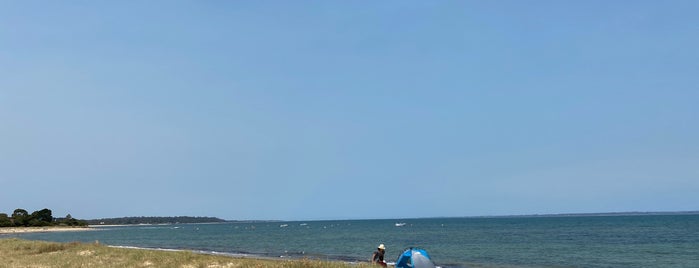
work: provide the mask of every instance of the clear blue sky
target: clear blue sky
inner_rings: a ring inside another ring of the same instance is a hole
[[[341,219],[632,211],[699,211],[699,1],[0,1],[0,211],[52,209],[56,217],[69,213],[78,218],[134,216],[213,216],[229,219]]]

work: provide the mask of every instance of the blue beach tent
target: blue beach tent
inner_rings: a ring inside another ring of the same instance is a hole
[[[406,268],[435,268],[435,265],[432,261],[426,250],[419,248],[415,248],[411,247],[406,249],[405,249],[396,262],[395,267]]]

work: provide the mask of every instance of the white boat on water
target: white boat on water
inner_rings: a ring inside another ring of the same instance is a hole
[[[288,227],[288,224],[282,224],[281,223],[280,228]]]
[[[406,223],[395,223],[396,228],[397,227],[401,227],[406,225]]]

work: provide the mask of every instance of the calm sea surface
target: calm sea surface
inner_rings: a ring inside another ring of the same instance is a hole
[[[170,249],[185,249],[234,255],[243,254],[258,256],[290,258],[305,257],[348,261],[367,260],[379,243],[386,244],[388,261],[394,261],[405,247],[414,246],[426,248],[437,265],[444,267],[699,267],[699,215],[638,216],[523,217],[501,218],[449,218],[382,220],[361,220],[200,224],[110,227],[100,227],[95,231],[6,235],[28,239],[66,242],[71,241],[93,242],[97,240],[107,245]],[[396,227],[397,222],[404,222],[406,226]]]

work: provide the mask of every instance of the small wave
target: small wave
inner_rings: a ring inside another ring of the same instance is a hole
[[[107,247],[114,248],[132,249],[145,250],[149,250],[166,251],[175,252],[186,251],[188,250],[181,249],[161,248],[153,248],[145,247],[125,246],[118,246],[110,245]]]

